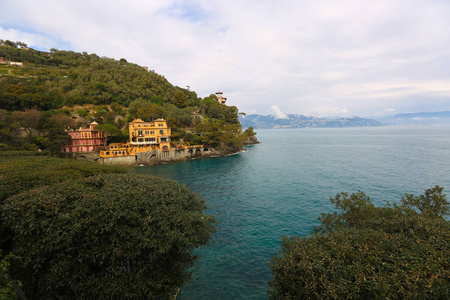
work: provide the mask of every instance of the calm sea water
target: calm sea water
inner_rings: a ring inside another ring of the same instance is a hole
[[[248,147],[248,151],[230,157],[199,159],[181,163],[135,168],[136,173],[160,176],[176,180],[199,192],[206,199],[208,207],[207,213],[215,215],[218,220],[217,230],[209,246],[199,250],[201,258],[193,273],[193,281],[183,287],[178,299],[265,299],[270,272],[268,265],[270,258],[280,250],[280,236],[308,235],[314,226],[320,224],[317,220],[321,212],[332,212],[334,207],[329,203],[329,197],[343,191],[349,192],[364,191],[376,205],[383,205],[387,202],[399,201],[404,193],[421,194],[424,190],[438,184],[450,190],[450,126],[411,126],[407,127],[392,127],[345,129],[308,129],[258,130],[257,135],[262,144]]]

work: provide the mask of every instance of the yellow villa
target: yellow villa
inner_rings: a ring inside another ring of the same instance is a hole
[[[125,143],[111,143],[106,150],[100,151],[100,157],[105,158],[128,156],[133,156],[138,153],[157,150],[162,151],[170,151],[171,147],[171,128],[169,127],[164,119],[158,119],[150,122],[146,122],[140,119],[136,119],[129,124],[129,142]]]

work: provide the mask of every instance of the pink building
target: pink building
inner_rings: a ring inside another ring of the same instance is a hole
[[[94,129],[99,124],[95,121],[90,124],[89,128],[84,129],[80,128],[76,130],[65,130],[70,135],[70,139],[67,145],[63,146],[66,153],[80,152],[85,152],[98,151],[100,147],[106,145],[106,135],[104,132],[100,132]]]

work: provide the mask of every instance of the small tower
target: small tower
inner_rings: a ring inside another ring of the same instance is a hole
[[[219,104],[225,104],[227,99],[228,98],[226,98],[222,96],[223,94],[223,92],[219,91],[220,92],[216,92],[216,94],[217,100]]]
[[[90,130],[93,131],[94,131],[96,126],[99,125],[97,122],[93,121],[94,122],[90,123]]]

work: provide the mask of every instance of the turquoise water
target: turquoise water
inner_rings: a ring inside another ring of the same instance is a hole
[[[215,215],[219,222],[210,246],[199,250],[201,258],[193,273],[193,281],[183,287],[178,299],[265,299],[270,272],[268,265],[271,256],[279,251],[280,236],[308,235],[314,226],[318,225],[319,213],[334,211],[328,199],[341,191],[354,192],[361,189],[378,205],[384,205],[386,201],[399,201],[404,192],[418,194],[437,184],[450,190],[450,126],[413,126],[348,129],[308,129],[258,130],[257,135],[262,144],[248,147],[248,151],[227,157],[200,159],[180,163],[136,168],[135,172],[174,179],[199,192],[206,199],[208,207],[207,213]]]

